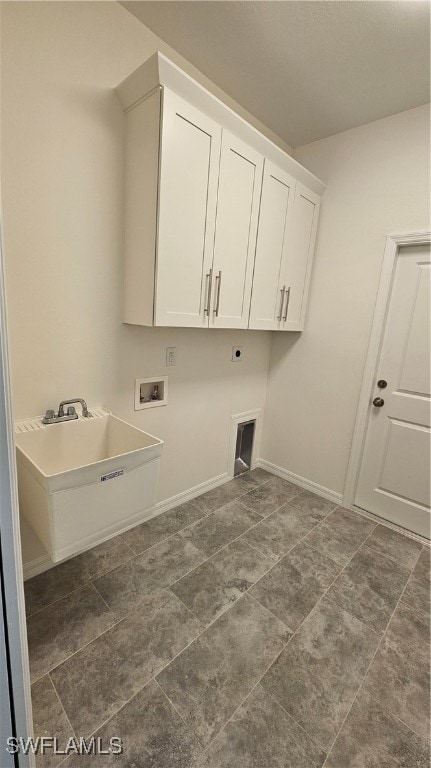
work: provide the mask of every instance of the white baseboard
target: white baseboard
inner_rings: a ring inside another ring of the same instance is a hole
[[[303,477],[282,468],[263,459],[257,459],[252,467],[260,467],[271,473],[333,502],[338,505],[342,505],[342,494],[337,493]],[[223,484],[232,479],[226,472],[222,474],[162,501],[157,503],[152,517],[156,516],[183,503],[191,501],[198,496]],[[47,570],[55,565],[47,555],[38,558],[23,565],[24,579],[26,580]]]
[[[25,581],[49,569],[55,565],[47,554],[40,556],[29,562],[23,564],[23,577]]]
[[[150,515],[147,519],[154,517],[194,498],[227,482],[232,479],[227,473],[224,473],[189,489],[157,503],[154,510],[154,514]],[[23,572],[24,580],[27,580],[53,567],[58,564],[53,562],[47,554],[38,557],[33,560],[23,564]],[[106,541],[114,535],[118,535],[125,531],[120,531],[105,537],[102,541]],[[134,526],[136,523],[125,527],[124,530]]]
[[[259,459],[256,463],[256,466],[266,470],[271,473],[304,489],[312,492],[338,505],[342,505],[342,501],[343,497],[341,493],[338,493],[281,467],[263,459]]]
[[[175,507],[181,504],[192,500],[198,496],[223,484],[232,479],[233,478],[226,473],[223,474],[195,486],[187,490],[175,495],[156,504],[156,515]]]

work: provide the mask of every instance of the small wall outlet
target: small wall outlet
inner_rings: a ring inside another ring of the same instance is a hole
[[[238,362],[242,360],[243,356],[243,347],[241,346],[233,346],[232,349],[232,358],[231,358],[233,362]]]
[[[167,347],[166,350],[166,366],[175,366],[176,364],[177,352],[177,348],[175,347]]]

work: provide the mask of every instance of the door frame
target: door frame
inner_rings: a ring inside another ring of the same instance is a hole
[[[431,240],[431,233],[428,229],[411,232],[387,235],[378,291],[375,308],[357,411],[343,497],[343,505],[348,508],[355,508],[355,500],[368,426],[371,403],[371,394],[374,388],[374,384],[383,341],[383,335],[389,304],[397,257],[401,247],[430,244]],[[376,514],[366,511],[371,515],[377,519]],[[393,527],[399,527],[394,524],[389,524]]]
[[[21,551],[15,446],[14,436],[7,326],[3,249],[2,244],[1,210],[0,211],[0,556],[0,585],[2,589],[2,608],[0,620],[3,624],[4,649],[7,661],[8,693],[12,732],[10,736],[26,739],[33,735],[30,678]],[[35,768],[35,758],[31,751],[27,755],[20,751],[15,757],[13,764],[22,768]]]

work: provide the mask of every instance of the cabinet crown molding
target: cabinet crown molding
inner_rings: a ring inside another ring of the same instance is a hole
[[[167,87],[185,100],[217,122],[287,173],[306,186],[321,197],[326,189],[325,184],[235,112],[186,73],[159,51],[158,51],[115,88],[125,112],[134,108],[152,92],[159,87]]]

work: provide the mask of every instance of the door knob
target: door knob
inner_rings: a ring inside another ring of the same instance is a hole
[[[373,405],[376,407],[380,408],[384,405],[384,401],[382,398],[378,397],[376,397],[373,401]]]
[[[387,381],[382,379],[380,379],[379,381],[378,379],[377,386],[381,389],[383,389],[387,387]]]

